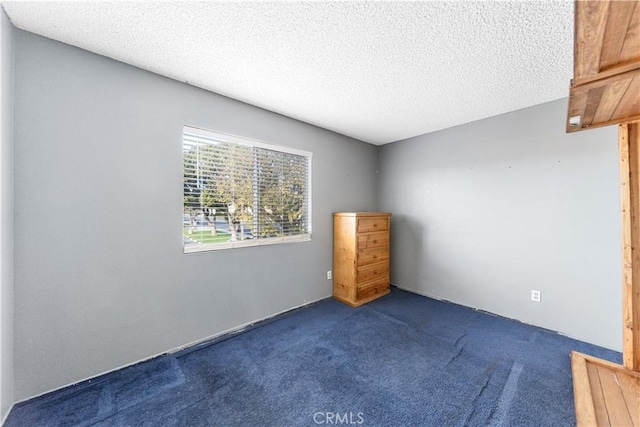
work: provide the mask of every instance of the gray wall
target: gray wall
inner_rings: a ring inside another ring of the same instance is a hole
[[[620,206],[616,126],[567,135],[564,131],[567,99],[552,102],[414,138],[382,147],[379,153],[379,209],[394,212],[391,248],[392,262],[391,281],[399,286],[440,299],[445,299],[561,332],[567,335],[617,350],[621,350],[621,277]],[[542,290],[542,303],[535,303],[530,300],[531,289]]]
[[[4,11],[0,7],[0,419],[4,420],[14,401],[13,389],[14,385],[13,356],[14,349],[13,342],[13,289],[14,285],[13,250],[13,163],[12,155],[13,137],[12,125],[13,121],[13,36],[14,30]]]
[[[392,282],[404,288],[515,318],[615,349],[621,349],[619,194],[615,127],[568,135],[564,134],[565,99],[378,148],[22,31],[15,31],[14,141],[15,203],[11,182],[11,96],[11,30],[2,16],[2,210],[2,361],[2,410],[17,401],[129,364],[329,295],[331,283],[324,278],[332,262],[332,211],[384,209],[393,212],[392,255]],[[311,242],[183,255],[181,244],[181,131],[184,123],[313,151],[313,238]],[[13,302],[11,243],[12,202],[14,206],[15,297]],[[530,289],[542,290],[542,304],[530,302]],[[12,308],[15,312],[14,339],[11,332]],[[11,365],[15,339],[15,369]],[[15,400],[11,392],[15,373]]]
[[[331,283],[325,277],[332,264],[332,212],[339,210],[375,210],[375,171],[377,151],[375,147],[50,40],[16,30],[15,99],[15,396],[18,401],[274,314],[331,295]],[[182,194],[181,131],[185,124],[231,133],[313,152],[313,241],[184,255],[182,251]]]

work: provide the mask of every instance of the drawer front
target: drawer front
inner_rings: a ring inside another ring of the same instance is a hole
[[[375,264],[367,267],[358,269],[357,276],[357,283],[362,283],[383,278],[388,277],[389,271],[389,265],[388,261],[383,263]]]
[[[364,233],[380,231],[385,231],[389,230],[389,217],[366,217],[362,218],[357,218],[357,233]]]
[[[388,290],[388,280],[384,280],[378,281],[373,283],[360,286],[357,289],[357,299],[366,299],[385,292]]]
[[[387,248],[383,249],[378,249],[362,251],[358,252],[357,265],[358,267],[377,263],[389,260],[389,252]]]
[[[379,233],[363,235],[357,237],[358,245],[358,250],[376,247],[384,247],[388,246],[389,242],[389,236],[388,232]]]

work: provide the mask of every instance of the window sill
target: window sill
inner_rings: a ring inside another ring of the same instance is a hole
[[[183,247],[183,253],[186,254],[210,251],[248,247],[261,246],[288,243],[294,243],[312,241],[310,233],[304,235],[289,236],[283,237],[271,238],[255,239],[241,240],[233,242],[218,243],[212,244],[201,244],[191,245],[187,247]]]

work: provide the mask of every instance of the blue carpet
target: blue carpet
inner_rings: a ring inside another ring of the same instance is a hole
[[[16,405],[4,426],[313,426],[317,425],[454,426],[574,426],[575,422],[569,354],[573,349],[620,363],[621,354],[564,337],[552,332],[460,306],[393,289],[391,294],[362,307],[352,308],[331,299],[288,313],[248,331],[208,345],[201,345],[177,354],[164,356]]]

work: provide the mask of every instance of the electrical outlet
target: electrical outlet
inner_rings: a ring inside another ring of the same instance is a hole
[[[331,280],[332,278],[332,271],[330,270],[328,271],[327,272],[327,280]]]
[[[535,302],[541,302],[541,291],[536,290],[532,290],[531,293],[531,300]]]

